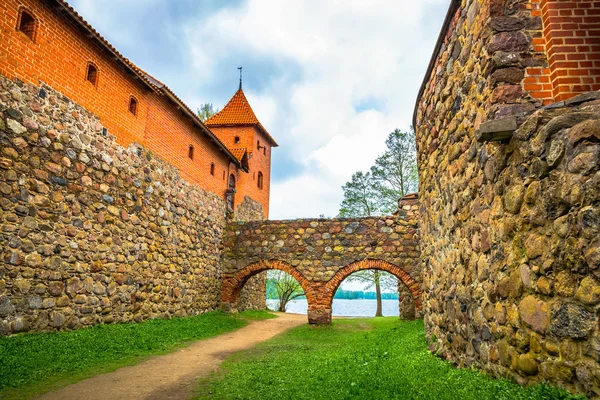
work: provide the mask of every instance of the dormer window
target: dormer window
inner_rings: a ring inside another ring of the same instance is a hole
[[[95,86],[97,85],[98,77],[98,71],[97,67],[93,64],[92,63],[88,63],[86,73],[86,80],[93,84]]]
[[[234,138],[234,142],[235,144],[239,144],[240,142],[240,138],[239,136],[235,136]]]
[[[193,160],[194,156],[194,149],[193,145],[189,145],[188,152],[188,158],[192,160]]]
[[[33,41],[35,36],[36,21],[34,16],[27,11],[22,9],[20,12],[17,29],[27,36],[29,39]]]
[[[130,97],[129,106],[129,112],[133,114],[133,115],[137,115],[137,111],[138,101],[132,96]]]

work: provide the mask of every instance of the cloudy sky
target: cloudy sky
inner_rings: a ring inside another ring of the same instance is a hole
[[[395,128],[406,129],[410,126],[414,103],[450,0],[150,0],[69,0],[70,4],[124,55],[169,86],[193,109],[206,101],[221,109],[238,87],[238,66],[243,66],[245,92],[257,116],[280,145],[273,153],[270,219],[276,219],[337,215],[343,195],[341,187],[356,170],[367,170],[385,147],[384,140]]]

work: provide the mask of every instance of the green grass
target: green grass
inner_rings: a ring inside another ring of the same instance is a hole
[[[0,398],[19,399],[54,390],[85,378],[114,370],[122,366],[136,364],[151,355],[167,353],[192,341],[211,337],[240,328],[248,324],[248,320],[256,320],[276,317],[265,311],[248,311],[232,316],[218,311],[198,316],[165,320],[157,319],[136,323],[101,325],[70,332],[62,332],[23,334],[0,338]]]
[[[399,399],[478,399],[508,400],[521,399],[562,399],[575,398],[565,392],[547,385],[524,388],[510,381],[493,379],[477,371],[466,369],[458,369],[427,351],[422,321],[401,322],[396,318],[378,318],[374,319],[336,320],[332,326],[317,327],[303,326],[292,330],[252,349],[232,356],[223,365],[219,372],[200,382],[196,396],[200,398],[223,399]]]

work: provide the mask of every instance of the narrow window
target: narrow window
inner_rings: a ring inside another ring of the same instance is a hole
[[[263,154],[266,155],[266,146],[261,147],[263,148]]]
[[[34,39],[36,22],[32,14],[24,10],[21,10],[17,29],[23,33],[33,41]]]
[[[215,164],[213,163],[211,163],[210,170],[210,174],[214,176],[215,174]]]
[[[258,188],[261,190],[263,189],[263,176],[262,172],[258,172],[258,176],[257,183]]]
[[[129,106],[129,110],[133,115],[137,115],[137,113],[138,101],[132,96],[131,98],[130,96]]]
[[[192,160],[193,160],[194,156],[194,147],[191,145],[189,145],[188,152],[188,158]]]
[[[225,171],[223,171],[223,175],[222,179],[225,180],[225,175],[226,177]]]
[[[91,63],[88,63],[87,68],[86,75],[86,79],[90,82],[95,86],[96,86],[98,78],[98,71],[96,66]]]
[[[258,174],[258,178],[256,182],[256,187],[257,185],[259,189],[262,190],[262,172],[259,171]]]
[[[257,149],[260,150],[261,148],[260,141],[257,140]]]
[[[235,136],[234,141],[235,144],[239,144],[240,142],[240,138],[239,136]]]

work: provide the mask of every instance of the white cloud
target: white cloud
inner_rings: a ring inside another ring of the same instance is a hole
[[[204,25],[188,29],[188,44],[204,69],[208,68],[206,59],[212,57],[212,69],[219,65],[217,58],[224,52],[242,49],[264,57],[279,58],[294,62],[301,70],[301,78],[282,94],[276,85],[248,96],[258,117],[283,146],[279,149],[293,157],[304,166],[303,174],[272,183],[271,218],[315,217],[321,214],[336,215],[342,196],[341,187],[357,169],[368,169],[378,154],[383,152],[386,135],[396,128],[407,129],[410,124],[414,101],[438,32],[422,31],[419,25],[432,6],[438,6],[440,22],[449,0],[393,1],[304,1],[250,0],[244,7],[219,13],[207,19]],[[356,105],[373,99],[379,106],[377,110],[358,111]]]
[[[252,86],[244,83],[244,90],[259,119],[281,146],[273,151],[292,159],[303,168],[301,172],[271,183],[271,218],[315,217],[321,214],[336,216],[342,196],[341,186],[359,169],[367,169],[384,149],[384,138],[395,128],[406,129],[410,126],[414,102],[450,0],[247,0],[237,7],[231,6],[202,14],[200,20],[184,19],[169,27],[190,65],[163,66],[162,71],[173,71],[157,77],[165,82],[193,107],[212,97],[207,93],[208,83],[222,81],[225,74],[233,76],[242,60],[252,60],[253,65],[244,64],[244,75],[262,83]],[[95,0],[77,0],[82,13],[93,16],[99,9]],[[124,29],[114,40],[118,46],[140,36]],[[142,0],[128,0],[126,10],[145,5]],[[165,10],[167,1],[152,0],[150,7]],[[113,32],[108,13],[97,18]],[[191,1],[190,6],[197,7],[196,16],[202,4]],[[147,44],[147,52],[161,52]],[[224,107],[214,99],[210,101],[217,107]],[[273,163],[274,170],[284,166]]]

